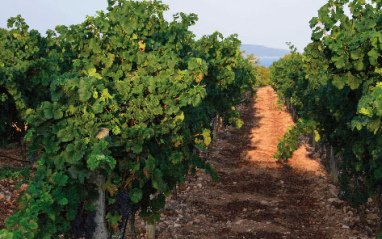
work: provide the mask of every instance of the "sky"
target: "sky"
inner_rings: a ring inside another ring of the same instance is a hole
[[[170,6],[170,10],[165,13],[165,18],[170,21],[172,18],[173,14],[180,12],[197,14],[199,18],[198,22],[191,29],[198,39],[202,36],[211,34],[215,31],[221,32],[225,37],[237,33],[242,43],[261,45],[274,48],[287,49],[286,42],[290,42],[297,47],[299,51],[303,51],[303,48],[310,42],[311,30],[309,27],[309,22],[312,17],[317,16],[317,12],[321,6],[325,4],[328,0],[163,0],[162,2]],[[107,4],[107,0],[0,0],[0,28],[6,28],[8,18],[21,14],[31,29],[36,29],[41,33],[45,33],[47,29],[54,29],[56,25],[68,25],[82,23],[85,19],[86,15],[94,16],[98,10],[106,10]]]

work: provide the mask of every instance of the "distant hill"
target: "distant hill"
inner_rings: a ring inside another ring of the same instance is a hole
[[[285,55],[290,53],[290,50],[271,48],[259,45],[246,44],[242,44],[241,46],[241,50],[244,50],[247,55],[251,55],[252,54],[256,57],[282,57]]]
[[[291,52],[289,50],[272,48],[267,47],[259,45],[246,44],[242,44],[241,46],[241,50],[244,50],[246,55],[254,55],[257,59],[258,57],[259,61],[258,64],[266,67],[270,67],[273,63],[273,62],[277,61],[282,57]]]

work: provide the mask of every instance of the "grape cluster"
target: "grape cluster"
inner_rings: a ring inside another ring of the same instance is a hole
[[[93,212],[87,211],[82,211],[82,208],[80,208],[76,217],[71,223],[71,231],[73,238],[78,238],[91,239],[95,230],[96,226],[95,219],[94,221],[96,214],[96,210],[92,211]]]
[[[119,223],[118,228],[125,230],[127,222],[132,211],[133,207],[132,202],[131,203],[129,192],[127,188],[125,188],[117,194],[116,199],[115,197],[116,200],[112,207],[109,211],[112,215],[114,212],[118,212],[121,215],[122,219]]]

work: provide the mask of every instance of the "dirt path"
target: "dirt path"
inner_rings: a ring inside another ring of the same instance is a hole
[[[202,172],[198,172],[196,177],[191,177],[186,184],[178,190],[178,198],[170,200],[163,213],[163,217],[157,227],[157,238],[256,238],[277,239],[286,238],[343,239],[370,238],[349,227],[349,219],[347,213],[347,207],[337,197],[338,192],[335,186],[327,182],[326,173],[322,170],[318,160],[307,157],[309,149],[308,145],[302,145],[286,167],[276,163],[273,155],[276,151],[279,139],[293,122],[290,115],[277,107],[277,96],[270,86],[259,89],[257,93],[258,98],[249,105],[241,107],[242,117],[246,125],[239,131],[229,127],[223,130],[210,148],[208,154],[203,156],[213,165],[222,180],[218,183],[214,182]],[[144,233],[143,221],[137,231]]]

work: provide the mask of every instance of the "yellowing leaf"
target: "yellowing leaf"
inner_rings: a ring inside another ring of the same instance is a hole
[[[370,109],[368,108],[361,108],[358,112],[358,113],[369,116],[370,118],[372,115],[372,113]]]
[[[176,122],[182,122],[183,121],[185,117],[183,112],[181,112],[181,114],[176,116],[175,119]]]
[[[118,189],[116,185],[114,184],[112,184],[111,179],[111,178],[110,176],[104,185],[102,185],[102,189],[104,190],[108,190],[108,191],[112,197],[114,195],[114,191],[115,193]]]
[[[320,139],[320,136],[317,130],[314,130],[315,138],[314,138],[317,143]]]
[[[211,142],[211,137],[210,132],[211,134],[210,130],[206,129],[207,130],[204,130],[202,135],[204,140],[205,145],[208,146]]]
[[[138,45],[139,43],[139,48],[141,52],[144,52],[145,50],[146,42],[145,44],[142,40],[140,41],[139,41]]]
[[[98,73],[97,73],[95,68],[91,68],[87,70],[88,77],[89,75],[90,77],[93,76],[98,79],[102,79],[102,76]]]
[[[102,99],[105,103],[105,100],[114,98],[112,97],[113,96],[109,94],[108,89],[103,89],[102,92],[101,97],[101,101]]]

